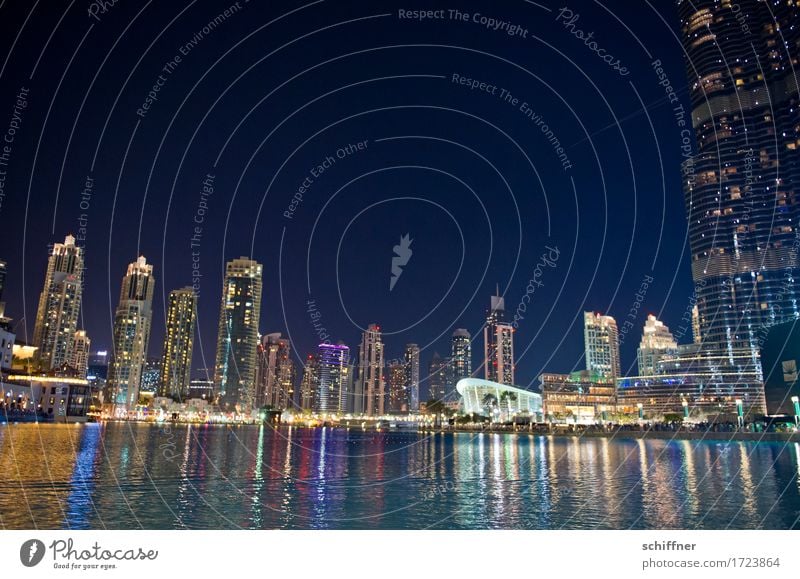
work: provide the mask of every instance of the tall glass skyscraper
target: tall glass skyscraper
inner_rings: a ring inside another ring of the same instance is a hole
[[[406,392],[407,400],[407,406],[406,410],[410,412],[419,412],[420,396],[419,390],[420,382],[420,350],[418,344],[406,344],[404,355],[404,388]]]
[[[434,352],[433,356],[429,363],[428,370],[428,400],[445,400],[446,396],[446,386],[449,380],[449,361],[441,357],[438,352]]]
[[[485,380],[513,386],[514,382],[513,326],[505,321],[504,298],[498,295],[491,296],[491,302],[484,328],[484,342],[485,346],[484,367]]]
[[[221,402],[235,408],[244,413],[249,413],[255,406],[255,386],[259,323],[262,288],[262,264],[245,257],[241,257],[227,262],[223,287],[218,330],[215,370],[215,391],[219,393]]]
[[[612,379],[621,377],[620,370],[619,335],[616,322],[613,317],[592,312],[584,312],[584,329],[586,368],[589,373]]]
[[[465,329],[456,329],[451,336],[451,355],[450,359],[451,365],[450,379],[453,389],[459,380],[470,377],[472,373],[471,346],[471,334]],[[452,395],[453,391],[447,393]]]
[[[343,344],[335,344],[321,343],[318,348],[318,385],[315,398],[314,407],[315,412],[322,413],[328,413],[347,412],[345,406],[348,402],[347,392],[348,388],[349,358],[350,352],[349,347]]]
[[[680,0],[678,6],[692,108],[690,118],[696,142],[697,152],[685,151],[684,184],[693,277],[696,291],[702,342],[727,350],[758,347],[770,324],[798,318],[798,253],[800,238],[798,230],[800,174],[800,105],[796,72],[800,67],[800,4],[790,0]],[[683,136],[688,150],[690,131],[687,127]]]
[[[42,369],[47,370],[58,368],[70,362],[81,304],[83,267],[83,248],[76,246],[74,237],[68,234],[63,243],[54,244],[48,262],[44,285],[39,301],[34,329],[33,344],[37,349],[36,357]]]
[[[294,363],[291,357],[291,345],[288,338],[282,338],[280,333],[272,333],[261,337],[257,350],[258,359],[256,373],[256,405],[260,407],[269,406],[274,409],[283,410],[291,407],[294,402],[294,388],[295,372]]]
[[[192,287],[186,287],[170,291],[166,319],[166,326],[161,363],[159,396],[170,396],[187,399],[191,375],[191,370],[194,334],[196,322],[197,297]]]
[[[144,367],[146,362],[152,318],[152,303],[155,281],[153,274],[153,266],[148,264],[144,256],[140,256],[137,261],[130,264],[122,281],[119,302],[115,314],[113,330],[113,345],[112,360],[109,370],[108,386],[115,416],[122,416],[133,410],[138,402]]]
[[[317,355],[309,354],[306,358],[304,364],[303,373],[300,386],[300,406],[302,410],[307,411],[313,410],[317,390],[319,381],[319,360]]]
[[[384,375],[384,349],[382,341],[380,327],[371,323],[363,333],[360,347],[359,364],[359,377],[356,390],[354,413],[364,413],[371,416],[384,414],[386,397]]]

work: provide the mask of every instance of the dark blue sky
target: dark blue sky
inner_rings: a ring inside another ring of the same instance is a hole
[[[623,10],[609,2],[532,3],[521,1],[459,3],[468,20],[451,17],[448,4],[373,2],[260,3],[240,1],[227,17],[217,18],[232,2],[119,3],[92,18],[83,3],[31,7],[29,2],[8,0],[0,5],[0,41],[7,56],[0,78],[0,130],[7,130],[19,89],[28,88],[28,104],[14,138],[0,211],[3,256],[8,261],[7,314],[22,322],[17,331],[30,337],[49,244],[78,231],[80,214],[86,215],[86,264],[83,321],[96,349],[110,348],[111,322],[125,265],[141,253],[154,264],[158,285],[150,355],[160,355],[166,293],[192,282],[192,237],[207,175],[214,175],[195,258],[200,268],[199,332],[194,367],[213,366],[222,270],[227,259],[249,254],[265,265],[260,330],[288,332],[300,356],[314,349],[319,340],[306,305],[312,299],[330,338],[357,347],[361,328],[374,321],[386,331],[387,358],[399,357],[406,341],[421,344],[424,367],[435,349],[445,354],[453,328],[465,327],[474,334],[473,365],[481,363],[481,327],[490,296],[498,283],[512,316],[548,246],[558,249],[558,260],[541,268],[537,286],[516,334],[517,382],[530,386],[541,371],[569,371],[583,366],[582,311],[595,309],[635,323],[622,346],[623,368],[631,368],[646,312],[657,313],[676,332],[692,293],[685,247],[686,222],[680,181],[681,131],[651,63],[658,58],[683,103],[686,80],[673,2],[628,2]],[[393,247],[408,232],[413,253],[392,291],[389,287]],[[627,318],[645,276],[652,276],[639,314]],[[445,10],[424,21],[399,17],[399,10]],[[89,207],[79,205],[87,176],[94,180]],[[485,83],[485,90],[457,82],[463,78]],[[606,53],[619,60],[617,70],[602,59]],[[306,180],[302,201],[289,205]],[[501,23],[496,31],[486,27],[488,17]],[[577,38],[582,29],[596,44]],[[143,107],[155,84],[155,100]],[[505,23],[520,31],[510,36]]]

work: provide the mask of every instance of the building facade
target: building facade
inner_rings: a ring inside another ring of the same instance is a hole
[[[498,295],[491,297],[490,307],[484,328],[484,370],[485,380],[510,385],[514,385],[515,377],[513,339],[513,326],[505,321],[504,298]]]
[[[544,413],[548,421],[593,422],[607,420],[617,411],[616,392],[616,385],[613,379],[590,373],[586,371],[580,371],[569,374],[541,374],[540,379],[540,389],[542,394]]]
[[[409,402],[408,390],[406,389],[405,368],[405,364],[398,361],[391,361],[387,367],[389,401],[388,412],[397,414],[408,412]]]
[[[91,341],[85,330],[77,330],[74,334],[72,351],[68,365],[75,370],[78,376],[82,378],[86,378],[88,369],[88,364],[90,352]]]
[[[433,356],[429,363],[428,370],[428,400],[445,400],[447,392],[446,393],[447,385],[450,380],[449,376],[450,366],[448,360],[441,358],[438,352],[434,352]]]
[[[114,415],[123,416],[134,409],[138,402],[143,372],[147,357],[152,319],[152,303],[155,281],[153,274],[153,266],[148,264],[144,256],[140,256],[137,261],[129,264],[126,274],[122,280],[119,302],[115,313],[113,329],[113,346],[112,359],[109,369],[108,387],[110,391]]]
[[[371,416],[384,414],[386,396],[384,374],[384,348],[381,335],[380,326],[371,323],[362,335],[359,354],[359,376],[356,389],[354,411],[357,415],[362,413]]]
[[[187,398],[191,377],[191,370],[194,336],[197,312],[197,297],[192,287],[186,287],[169,292],[166,320],[166,326],[161,360],[160,383],[158,392],[159,396],[183,399]]]
[[[57,368],[69,363],[71,357],[81,304],[84,261],[83,248],[76,246],[74,236],[67,235],[63,243],[55,243],[49,256],[43,289],[40,296],[34,329],[33,346],[37,348],[36,357],[42,370],[47,371]]]
[[[487,416],[493,421],[503,422],[511,420],[516,416],[524,415],[536,419],[542,412],[542,398],[540,394],[517,387],[475,378],[467,378],[459,381],[456,385],[457,392],[461,397],[463,412],[467,414],[478,414]]]
[[[332,413],[345,412],[348,404],[347,386],[350,369],[349,364],[350,351],[348,345],[323,343],[318,346],[317,363],[316,369],[317,377],[313,410],[318,413]]]
[[[411,412],[418,412],[420,407],[420,350],[418,344],[406,344],[404,352],[404,387],[407,393],[408,402],[406,411]]]
[[[314,403],[319,385],[319,367],[318,356],[309,353],[305,360],[300,387],[300,406],[303,411],[312,411],[314,408]]]
[[[620,376],[619,335],[616,322],[613,317],[592,312],[584,312],[584,333],[586,368],[588,373],[614,379]]]
[[[227,262],[222,294],[218,330],[215,370],[215,389],[222,403],[232,409],[237,408],[240,412],[249,413],[255,406],[255,379],[257,358],[258,336],[262,289],[262,265],[246,257],[241,257]]]
[[[799,318],[798,263],[800,204],[800,103],[796,73],[800,66],[800,6],[795,2],[744,0],[734,2],[715,0],[680,0],[678,6],[691,103],[691,120],[697,151],[683,164],[684,187],[693,280],[696,290],[700,329],[704,344],[716,344],[721,350],[759,347],[770,325]]]
[[[469,331],[465,329],[456,329],[451,336],[451,352],[450,361],[451,365],[450,372],[450,378],[454,386],[460,379],[471,377],[472,373],[471,344],[471,335]]]
[[[256,372],[256,404],[258,408],[267,407],[277,410],[284,410],[292,407],[294,400],[294,390],[295,370],[294,363],[291,357],[291,346],[288,338],[282,338],[280,333],[272,333],[261,337],[257,350],[258,360]]]
[[[637,358],[639,375],[651,375],[656,373],[658,361],[665,355],[674,354],[677,350],[678,345],[669,328],[660,321],[654,315],[649,314],[644,325],[643,332],[639,347],[637,350]]]

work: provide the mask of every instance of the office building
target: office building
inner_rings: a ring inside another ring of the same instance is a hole
[[[130,264],[122,281],[119,302],[115,313],[113,329],[113,346],[112,359],[109,369],[108,388],[110,392],[114,415],[123,416],[134,410],[138,402],[144,368],[146,364],[152,319],[152,303],[155,281],[153,274],[153,266],[148,264],[144,256],[140,256],[137,261]]]
[[[300,387],[300,406],[303,411],[310,411],[314,409],[314,402],[317,395],[317,391],[319,384],[319,366],[318,357],[312,354],[306,356]]]
[[[508,385],[514,385],[514,371],[513,326],[505,321],[504,298],[498,295],[491,296],[490,306],[484,328],[484,372],[486,380]]]
[[[256,406],[260,408],[267,407],[277,410],[284,410],[293,406],[294,398],[294,390],[295,370],[293,361],[291,357],[291,347],[288,338],[282,338],[280,333],[273,333],[262,336],[257,349],[258,361],[256,371]]]
[[[668,327],[655,317],[653,314],[648,315],[644,326],[641,341],[637,353],[638,367],[639,375],[650,375],[655,374],[658,361],[665,355],[673,353],[677,350],[678,345]]]
[[[693,280],[695,285],[702,342],[722,350],[759,347],[770,325],[798,318],[800,297],[798,258],[800,206],[800,124],[797,71],[800,66],[800,5],[793,1],[725,0],[680,0],[678,6],[691,105],[686,121],[691,121],[697,150],[682,164]]]
[[[406,344],[404,355],[404,387],[408,397],[407,411],[415,413],[419,411],[420,405],[420,350],[418,344]]]
[[[389,403],[388,412],[397,414],[408,412],[409,406],[409,399],[408,392],[406,388],[406,379],[405,364],[398,361],[391,361],[387,367],[389,398]]]
[[[83,249],[75,245],[75,237],[67,235],[63,243],[54,244],[49,256],[43,289],[40,295],[34,329],[33,346],[37,348],[36,355],[38,363],[42,370],[47,371],[69,364],[80,311],[82,291],[82,280],[84,264]]]
[[[191,370],[194,336],[196,323],[197,297],[192,287],[186,287],[169,292],[166,317],[166,325],[162,352],[158,396],[176,398],[180,400],[187,398],[191,377]]]
[[[215,389],[223,403],[244,413],[250,413],[255,406],[255,379],[257,358],[258,336],[262,288],[262,265],[246,256],[227,262],[223,287],[218,329],[215,371]]]
[[[616,385],[613,379],[590,373],[584,370],[566,374],[541,374],[540,379],[540,389],[542,394],[544,413],[547,420],[553,422],[591,423],[610,420],[616,411]]]
[[[454,387],[457,382],[461,379],[471,377],[472,373],[471,346],[471,334],[465,329],[456,329],[451,336],[450,379]]]
[[[356,389],[354,412],[358,414],[363,413],[371,416],[385,414],[385,384],[383,372],[384,368],[384,347],[382,341],[380,327],[375,324],[370,324],[362,336],[359,353],[359,374]]]
[[[616,322],[613,317],[591,312],[584,312],[584,333],[586,368],[588,373],[614,379],[620,376],[619,336]]]
[[[341,343],[337,344],[322,343],[318,345],[317,366],[317,379],[313,409],[318,413],[330,413],[346,412],[346,407],[348,403],[347,386],[350,372],[349,361],[350,352],[349,347]]]
[[[449,360],[441,358],[441,356],[435,351],[428,367],[428,400],[437,400],[442,401],[446,399],[447,391],[446,393],[447,385],[450,380],[449,375],[450,369]]]

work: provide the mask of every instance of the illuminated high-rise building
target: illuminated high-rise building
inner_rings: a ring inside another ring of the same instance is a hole
[[[619,333],[615,319],[609,316],[591,312],[584,312],[584,328],[586,369],[591,374],[613,379],[620,377]]]
[[[185,287],[170,292],[168,300],[166,319],[166,328],[161,359],[160,382],[158,392],[160,396],[169,397],[176,397],[181,400],[187,399],[191,376],[191,367],[197,307],[197,297],[192,287]]]
[[[68,234],[63,243],[54,244],[48,262],[43,289],[40,295],[36,318],[32,345],[37,348],[36,355],[39,364],[43,370],[51,370],[69,364],[80,311],[82,291],[82,280],[84,265],[83,248],[76,246],[74,237]]]
[[[362,335],[359,354],[359,375],[356,387],[354,412],[370,415],[382,415],[385,410],[385,384],[383,372],[384,368],[384,347],[382,341],[380,327],[375,324],[370,324],[367,329]]]
[[[504,298],[498,295],[491,297],[490,307],[484,329],[484,371],[485,379],[490,381],[508,385],[514,385],[514,371],[513,326],[505,321]]]
[[[253,409],[256,402],[255,384],[260,311],[262,288],[262,264],[245,257],[241,257],[227,262],[223,287],[218,329],[215,371],[215,390],[219,395],[222,402],[247,414]]]
[[[418,412],[420,404],[420,350],[418,344],[406,344],[404,355],[404,360],[403,364],[404,370],[404,388],[406,392],[407,400],[407,406],[406,411],[411,412]]]
[[[294,388],[295,372],[294,363],[291,357],[291,348],[289,338],[282,338],[280,333],[272,333],[261,337],[257,350],[258,360],[256,370],[256,407],[263,407],[268,406],[278,410],[283,410],[292,407],[294,400]]]
[[[428,370],[428,400],[445,400],[447,385],[449,381],[449,361],[441,357],[438,352],[434,352],[433,356],[429,363]]]
[[[669,328],[651,314],[646,319],[640,344],[637,353],[639,375],[648,376],[656,373],[659,361],[666,355],[674,354],[677,350],[678,345]]]
[[[387,365],[387,376],[389,401],[388,410],[391,413],[403,413],[408,412],[409,404],[408,393],[406,389],[405,372],[405,364],[395,359]]]
[[[317,388],[315,392],[314,411],[320,413],[330,413],[347,412],[343,405],[347,405],[347,386],[350,372],[349,361],[350,352],[349,347],[343,344],[335,344],[323,343],[318,345],[318,375]]]
[[[133,410],[138,402],[143,372],[147,357],[152,318],[152,302],[155,283],[152,265],[148,265],[144,256],[140,256],[137,261],[130,264],[122,281],[119,302],[115,313],[113,329],[113,346],[112,359],[109,369],[108,387],[110,391],[115,415],[121,416]]]
[[[692,109],[682,116],[694,132],[696,151],[686,149],[683,176],[692,268],[703,346],[731,350],[741,346],[755,351],[770,325],[799,318],[800,274],[798,259],[800,204],[800,122],[797,71],[800,67],[800,4],[794,1],[760,0],[679,0],[678,7]]]
[[[472,373],[471,346],[471,335],[469,331],[465,329],[456,329],[451,336],[451,355],[450,360],[451,366],[450,375],[451,391],[447,394],[453,394],[455,386],[459,380],[470,377]]]
[[[314,406],[314,402],[319,382],[319,370],[318,357],[310,353],[306,358],[300,386],[300,405],[302,410],[306,411],[313,410]]]
[[[77,330],[74,334],[72,351],[68,365],[76,371],[79,378],[86,378],[87,374],[90,351],[91,341],[85,330]]]

